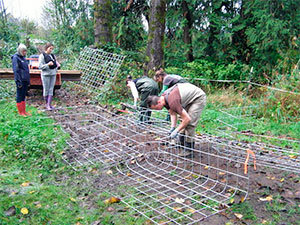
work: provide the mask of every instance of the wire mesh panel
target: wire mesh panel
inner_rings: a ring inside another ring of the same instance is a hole
[[[94,106],[83,106],[85,107],[64,108],[48,114],[69,136],[63,156],[64,160],[74,167],[92,164],[100,165],[102,173],[99,177],[98,188],[121,198],[122,202],[146,217],[155,224],[194,224],[229,207],[229,203],[236,198],[245,199],[248,192],[249,179],[247,174],[245,175],[240,162],[237,160],[239,152],[229,156],[223,153],[223,149],[227,148],[227,144],[201,139],[195,139],[195,149],[188,148],[175,141],[171,141],[167,136],[167,128],[141,123],[133,116],[123,115],[117,115],[108,111],[103,108]],[[103,175],[110,179],[102,179]],[[192,151],[192,156],[186,155]]]
[[[75,64],[75,68],[82,71],[81,81],[84,88],[89,91],[95,92],[99,92],[103,91],[103,87],[105,87],[109,82],[117,73],[125,57],[125,56],[112,53],[106,52],[100,49],[93,49],[86,46],[80,53],[79,57]]]
[[[263,127],[258,125],[258,120],[265,120],[258,115],[261,106],[257,105],[255,106],[232,108],[224,110],[220,110],[220,115],[217,119],[220,123],[217,132],[218,139],[228,143],[226,152],[230,154],[237,151],[242,152],[246,152],[249,150],[254,152],[257,160],[257,165],[267,166],[272,168],[276,168],[288,171],[296,172],[300,173],[300,139],[296,137],[291,137],[283,135],[262,134]],[[244,161],[244,158],[239,159]],[[216,138],[212,137],[210,138],[214,139]]]

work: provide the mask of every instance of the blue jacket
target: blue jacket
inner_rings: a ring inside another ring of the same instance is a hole
[[[14,74],[14,79],[17,85],[22,85],[22,81],[27,81],[30,85],[30,75],[27,61],[24,56],[22,56],[17,53],[11,57],[12,61],[12,65]]]

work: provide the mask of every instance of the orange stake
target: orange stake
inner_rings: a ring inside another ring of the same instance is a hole
[[[254,170],[256,170],[256,158],[254,152],[248,149],[247,151],[247,155],[244,165],[244,174],[247,174],[248,170],[248,163],[250,155],[250,153],[253,157],[254,166]]]

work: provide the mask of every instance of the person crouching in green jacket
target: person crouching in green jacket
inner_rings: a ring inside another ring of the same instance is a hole
[[[136,79],[132,79],[132,77],[128,76],[126,80],[126,84],[128,88],[130,88],[131,91],[134,98],[134,105],[136,108],[137,104],[137,102],[140,98],[140,112],[139,121],[149,123],[149,122],[151,115],[151,110],[148,109],[146,100],[148,96],[153,95],[157,95],[159,91],[158,84],[152,79],[146,76],[142,76],[142,77]]]

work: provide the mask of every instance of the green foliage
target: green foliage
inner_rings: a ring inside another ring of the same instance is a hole
[[[121,48],[127,51],[138,51],[146,45],[147,35],[143,27],[142,14],[145,10],[147,6],[146,1],[133,1],[129,8],[127,9],[128,2],[124,1],[119,2],[117,1],[112,1],[113,11],[113,26],[114,42]]]
[[[283,73],[290,73],[293,66],[299,59],[299,30],[300,6],[299,2],[290,0],[272,1],[225,1],[221,0],[213,1],[188,0],[187,3],[193,13],[192,17],[193,27],[191,31],[193,39],[193,50],[194,58],[205,59],[218,65],[226,65],[239,63],[243,65],[254,66],[255,76],[255,80],[266,82],[266,76],[273,78],[276,72]],[[167,20],[165,58],[167,67],[182,67],[186,60],[184,56],[188,47],[183,44],[183,27],[186,22],[184,18],[181,5],[182,1],[170,1],[168,5]],[[220,67],[220,71],[214,73],[215,77],[226,77],[229,71]],[[233,74],[231,77],[242,77]]]
[[[48,4],[44,9],[44,14],[47,16],[47,20],[52,21],[53,30],[49,31],[51,35],[49,41],[53,42],[57,48],[59,53],[63,52],[66,47],[73,51],[78,52],[86,45],[90,45],[94,43],[94,39],[92,5],[90,2],[81,0],[73,0],[69,1],[61,0],[51,0]]]
[[[249,67],[238,62],[229,64],[222,64],[214,63],[213,61],[209,61],[204,59],[197,59],[192,62],[184,64],[183,68],[167,67],[166,70],[169,73],[175,73],[180,74],[191,79],[192,83],[198,78],[210,80],[250,80],[249,73]]]
[[[6,42],[2,41],[1,43],[0,41],[0,68],[8,68],[12,67],[12,65],[11,56],[16,53],[17,45],[17,43],[13,42]]]
[[[4,41],[5,42],[10,42],[8,41],[17,42],[20,38],[20,33],[15,31],[18,31],[19,27],[17,23],[8,21],[1,21],[0,26],[0,40]]]
[[[252,59],[253,63],[255,63],[260,71],[260,73],[273,72],[273,70],[282,73],[282,72],[289,73],[291,69],[291,67],[287,65],[284,66],[280,63],[293,52],[299,52],[299,46],[292,42],[292,41],[299,31],[299,2],[287,0],[275,1],[260,1],[252,1],[246,2],[247,10],[244,12],[249,15],[248,21],[249,25],[245,32],[248,38],[249,45],[253,52]],[[289,63],[296,63],[299,58],[299,54],[295,59],[290,58]],[[261,68],[257,66],[261,64]]]

